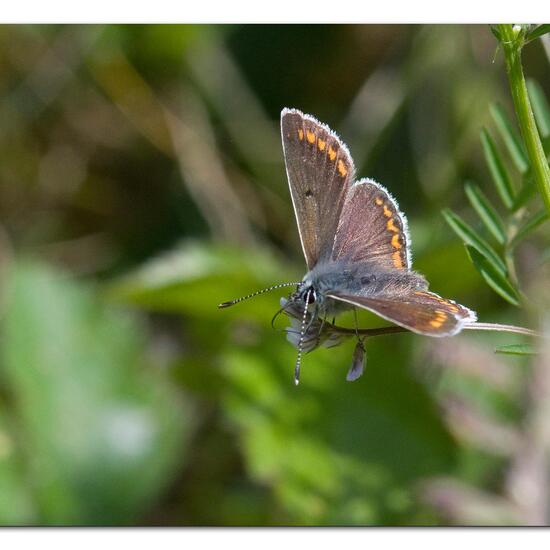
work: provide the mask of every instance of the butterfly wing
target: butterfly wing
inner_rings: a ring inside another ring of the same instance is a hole
[[[343,260],[358,262],[363,261],[372,261],[381,267],[403,269],[411,268],[410,245],[406,218],[400,211],[396,202],[384,187],[370,179],[362,179],[352,185],[348,191],[340,216],[331,257],[334,261]]]
[[[475,322],[477,318],[474,312],[463,306],[429,291],[420,290],[411,292],[393,298],[389,295],[371,296],[346,295],[339,293],[329,293],[328,297],[359,307],[369,310],[383,318],[419,334],[438,337],[455,335],[463,329],[466,324]]]
[[[281,114],[281,129],[287,175],[301,242],[307,264],[310,269],[321,260],[329,260],[335,235],[345,198],[354,176],[354,168],[352,159],[346,146],[329,128],[312,117],[294,109],[284,109]]]

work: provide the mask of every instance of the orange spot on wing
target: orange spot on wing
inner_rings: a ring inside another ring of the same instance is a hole
[[[451,312],[455,313],[459,312],[459,308],[454,304],[449,301],[442,298],[438,298],[437,301],[440,303],[445,305]]]
[[[379,198],[376,198],[375,201],[376,204],[380,206],[383,204],[383,200]]]
[[[328,154],[331,161],[334,161],[336,157],[337,153],[333,148],[332,146],[329,146]]]
[[[320,138],[319,137],[317,144],[320,151],[322,151],[325,149],[326,145],[326,141],[325,141]]]
[[[401,268],[404,266],[403,265],[400,252],[397,251],[392,254],[392,259],[395,267],[397,268]]]
[[[399,229],[394,225],[393,218],[392,218],[387,221],[387,229],[392,232],[397,233],[399,232]]]
[[[300,141],[302,141],[304,138],[304,133],[302,129],[298,129],[298,136]]]
[[[306,135],[308,142],[312,144],[314,143],[316,138],[314,133],[310,131],[306,131]]]
[[[399,241],[399,236],[400,235],[396,234],[392,237],[391,242],[392,247],[396,248],[397,249],[401,249],[402,247],[401,243]]]
[[[388,209],[386,205],[384,205],[384,210],[383,212],[386,217],[390,218],[392,217],[392,213],[391,210]]]
[[[447,318],[448,317],[446,312],[442,310],[435,310],[436,318],[429,322],[432,327],[437,328],[441,327]]]
[[[343,177],[347,175],[347,169],[343,161],[340,159],[338,162],[338,170],[341,176]]]
[[[459,306],[448,300],[435,295],[429,292],[421,291],[415,291],[415,295],[424,296],[430,298],[445,306],[453,313],[458,313],[460,310]],[[436,314],[441,315],[442,313],[446,315],[444,311],[440,310],[436,310]]]

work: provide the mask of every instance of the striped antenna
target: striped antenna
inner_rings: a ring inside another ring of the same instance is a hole
[[[295,367],[295,378],[294,376],[295,385],[299,384],[301,362],[303,343],[304,337],[306,330],[306,322],[308,309],[309,299],[314,289],[311,289],[307,291],[305,298],[304,311],[301,324],[300,337],[298,345],[298,354]]]
[[[218,305],[218,308],[226,308],[248,299],[270,291],[280,288],[290,286],[296,286],[304,284],[301,280],[300,282],[290,282],[277,284],[270,287],[257,291],[253,293],[230,301],[224,302]]]

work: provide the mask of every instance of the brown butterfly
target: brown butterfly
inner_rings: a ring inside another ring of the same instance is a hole
[[[297,290],[289,297],[288,306],[295,309],[298,304],[302,304],[303,312],[294,381],[299,382],[300,360],[304,335],[313,321],[356,307],[367,309],[385,319],[419,334],[437,337],[452,336],[461,331],[465,324],[475,322],[476,314],[467,308],[428,290],[428,284],[424,277],[411,269],[410,239],[405,216],[400,211],[396,201],[383,186],[368,178],[355,181],[353,160],[346,146],[329,127],[295,109],[283,109],[281,116],[281,131],[287,175],[302,247],[309,272],[300,283],[284,283],[219,306],[225,307],[268,290],[297,284]]]

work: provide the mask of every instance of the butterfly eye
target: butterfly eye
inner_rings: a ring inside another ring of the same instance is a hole
[[[307,299],[307,305],[314,303],[316,300],[316,294],[314,290],[312,289],[307,290],[309,291],[305,291],[302,295],[302,299],[305,303]]]

